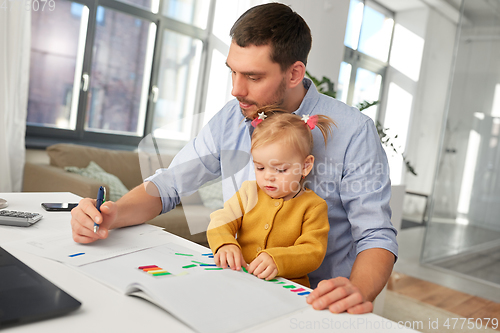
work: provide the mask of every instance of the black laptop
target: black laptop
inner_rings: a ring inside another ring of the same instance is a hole
[[[72,297],[30,268],[1,247],[0,248],[0,329],[6,327],[24,323],[62,315],[77,309],[82,304]]]

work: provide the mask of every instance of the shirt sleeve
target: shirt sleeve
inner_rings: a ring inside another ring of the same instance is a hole
[[[154,175],[145,179],[155,184],[159,191],[162,202],[162,213],[166,213],[175,207],[180,201],[180,197],[189,195],[198,190],[200,186],[209,181],[215,179],[221,175],[220,160],[220,139],[223,132],[224,116],[224,108],[213,117],[211,121],[203,127],[199,134],[184,147],[174,158],[168,168],[158,169]],[[154,157],[161,159],[161,156]]]
[[[278,271],[278,276],[284,276],[291,278],[304,276],[318,268],[321,264],[325,256],[327,247],[329,226],[328,215],[328,208],[326,202],[322,202],[307,210],[303,218],[302,228],[302,232],[293,245],[288,247],[277,247],[268,249],[261,251],[268,253],[273,259],[276,264]]]
[[[342,202],[351,224],[351,233],[356,245],[356,254],[371,248],[383,248],[390,251],[397,257],[398,248],[396,238],[397,233],[391,222],[391,210],[389,204],[391,193],[391,187],[387,157],[381,145],[377,131],[372,121],[367,119],[350,141],[345,157],[345,164],[342,177],[340,194]]]

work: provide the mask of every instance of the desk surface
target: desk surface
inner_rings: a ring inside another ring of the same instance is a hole
[[[70,229],[70,212],[47,212],[40,206],[41,202],[78,202],[81,198],[71,193],[0,193],[0,198],[6,199],[9,205],[6,209],[41,213],[45,218],[29,228],[0,226],[0,245],[26,264],[81,302],[82,306],[76,311],[65,316],[9,328],[5,332],[75,332],[137,332],[151,330],[164,330],[170,332],[193,332],[191,329],[162,309],[142,299],[121,294],[82,274],[72,267],[18,250],[9,248],[9,242],[16,241],[49,233],[58,230]],[[358,315],[341,314],[335,315],[325,311],[315,311],[311,307],[272,322],[252,328],[251,332],[387,332],[412,332],[412,330],[402,328],[396,323],[373,314]],[[174,242],[197,251],[203,251],[204,247],[179,237]]]

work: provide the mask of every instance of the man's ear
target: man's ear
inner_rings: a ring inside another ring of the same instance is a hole
[[[303,177],[306,177],[311,171],[313,167],[314,163],[314,157],[313,155],[309,155],[305,158],[304,162],[304,166],[302,172]]]
[[[294,88],[300,84],[302,84],[302,81],[304,77],[306,69],[304,63],[300,61],[296,61],[295,63],[291,65],[288,71],[289,73],[289,86],[290,88]]]

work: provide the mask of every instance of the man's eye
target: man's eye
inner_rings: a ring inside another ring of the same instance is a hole
[[[249,80],[253,81],[257,81],[261,78],[249,77],[248,76]]]

